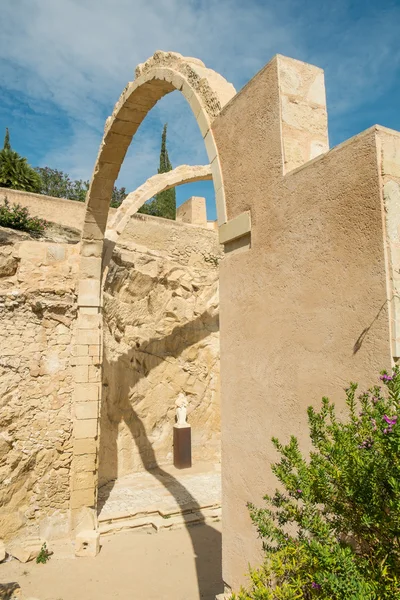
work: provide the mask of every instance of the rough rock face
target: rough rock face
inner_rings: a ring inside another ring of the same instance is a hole
[[[175,400],[180,392],[184,392],[189,400],[188,419],[192,427],[193,460],[218,462],[220,457],[218,284],[218,263],[220,252],[215,233],[196,228],[151,221],[144,222],[137,217],[114,254],[105,286],[104,305],[104,363],[100,442],[100,485],[119,476],[172,462],[172,429],[175,422]]]
[[[192,426],[193,461],[219,461],[219,405],[218,266],[220,251],[216,233],[200,227],[139,215],[132,218],[115,249],[105,286],[104,303],[104,362],[100,444],[100,482],[104,483],[121,475],[172,462],[172,428],[175,421],[175,400],[180,391],[186,392],[189,402],[188,419]],[[40,547],[39,541],[69,537],[70,471],[72,457],[73,385],[73,341],[77,310],[76,291],[79,263],[79,244],[32,240],[29,235],[0,228],[0,534],[9,552]]]
[[[69,478],[69,464],[71,460],[71,407],[72,377],[69,366],[72,329],[75,313],[74,281],[77,270],[77,247],[26,240],[26,234],[1,229],[0,254],[16,261],[13,267],[0,272],[0,482],[0,536],[7,542],[24,530],[23,535],[36,537],[42,532],[47,538],[49,526],[53,535],[66,535],[68,530]]]

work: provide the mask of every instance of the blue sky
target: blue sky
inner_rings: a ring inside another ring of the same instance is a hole
[[[322,67],[325,71],[331,147],[377,123],[400,131],[400,0],[244,0],[2,0],[0,48],[0,136],[7,125],[10,129],[12,146],[35,166],[49,166],[66,171],[74,178],[90,178],[105,122],[127,81],[134,79],[134,67],[159,49],[175,51],[200,58],[210,67],[218,71],[239,89],[278,52]],[[182,96],[176,92],[162,99],[148,116],[135,137],[117,181],[131,191],[157,171],[162,124],[168,120],[170,157],[173,164],[205,164],[207,160],[201,137],[189,108]],[[192,195],[206,195],[209,219],[215,218],[212,183],[204,182],[178,188],[178,204]]]

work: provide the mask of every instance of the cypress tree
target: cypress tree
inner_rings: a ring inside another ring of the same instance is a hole
[[[172,188],[156,194],[155,198],[141,207],[138,212],[152,215],[174,220],[176,219],[176,193],[175,188]],[[168,172],[172,170],[172,165],[169,158],[167,147],[167,124],[165,124],[163,128],[161,143],[160,160],[158,171],[159,174]]]
[[[11,150],[10,137],[8,128],[6,128],[6,131],[4,141],[3,149],[6,150]]]

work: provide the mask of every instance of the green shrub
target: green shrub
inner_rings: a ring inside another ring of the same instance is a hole
[[[36,559],[36,563],[41,564],[46,564],[50,558],[51,554],[51,552],[47,549],[47,545],[46,542],[44,542],[38,555]]]
[[[43,233],[47,225],[45,220],[34,217],[30,217],[28,209],[18,204],[10,204],[5,196],[3,205],[0,204],[0,226],[11,228],[35,234],[39,234]]]
[[[251,586],[233,597],[237,600],[288,600],[316,598],[330,600],[394,600],[400,598],[400,376],[397,366],[391,375],[383,371],[381,379],[386,389],[385,394],[379,385],[356,397],[357,384],[351,384],[346,391],[348,416],[344,423],[338,420],[334,406],[326,397],[322,401],[322,409],[318,412],[310,407],[308,413],[310,436],[313,448],[307,461],[300,451],[297,439],[292,436],[289,445],[283,445],[276,439],[272,440],[281,457],[272,469],[281,484],[281,489],[272,496],[265,496],[266,508],[257,508],[249,503],[251,517],[263,542],[265,561],[262,567],[250,572]]]

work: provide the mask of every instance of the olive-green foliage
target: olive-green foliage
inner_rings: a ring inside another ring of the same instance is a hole
[[[10,204],[5,196],[3,204],[0,204],[0,226],[24,231],[35,234],[42,234],[47,226],[46,221],[37,217],[31,217],[27,208],[15,203]]]
[[[383,371],[381,379],[386,388],[385,392],[378,386],[356,397],[357,384],[351,384],[346,391],[348,418],[343,422],[338,420],[334,404],[324,397],[319,413],[310,407],[308,413],[310,434],[313,450],[307,460],[300,452],[297,439],[293,436],[288,445],[283,445],[276,438],[272,440],[281,457],[272,469],[281,484],[281,491],[276,491],[273,497],[265,496],[266,508],[258,508],[249,504],[251,517],[263,542],[265,561],[261,568],[250,572],[251,586],[233,597],[237,600],[288,600],[317,598],[328,600],[395,600],[400,598],[400,374],[397,366],[390,375]]]
[[[3,148],[0,152],[0,187],[16,189],[31,192],[39,192],[41,183],[40,177],[28,163],[26,159],[22,157],[16,152],[12,150],[10,143],[10,138],[8,128],[6,131]]]
[[[176,196],[175,187],[167,190],[163,191],[158,194],[151,200],[143,205],[138,211],[139,213],[152,215],[169,219],[174,220],[176,219]],[[168,172],[172,170],[172,165],[170,161],[166,144],[167,132],[167,124],[165,124],[163,129],[160,156],[160,165],[158,171],[159,174]]]
[[[59,170],[46,167],[35,167],[35,171],[40,175],[41,183],[39,193],[50,196],[85,202],[87,194],[90,184],[89,180],[72,180],[67,173]],[[118,188],[114,185],[110,205],[117,208],[127,196],[125,187]]]

